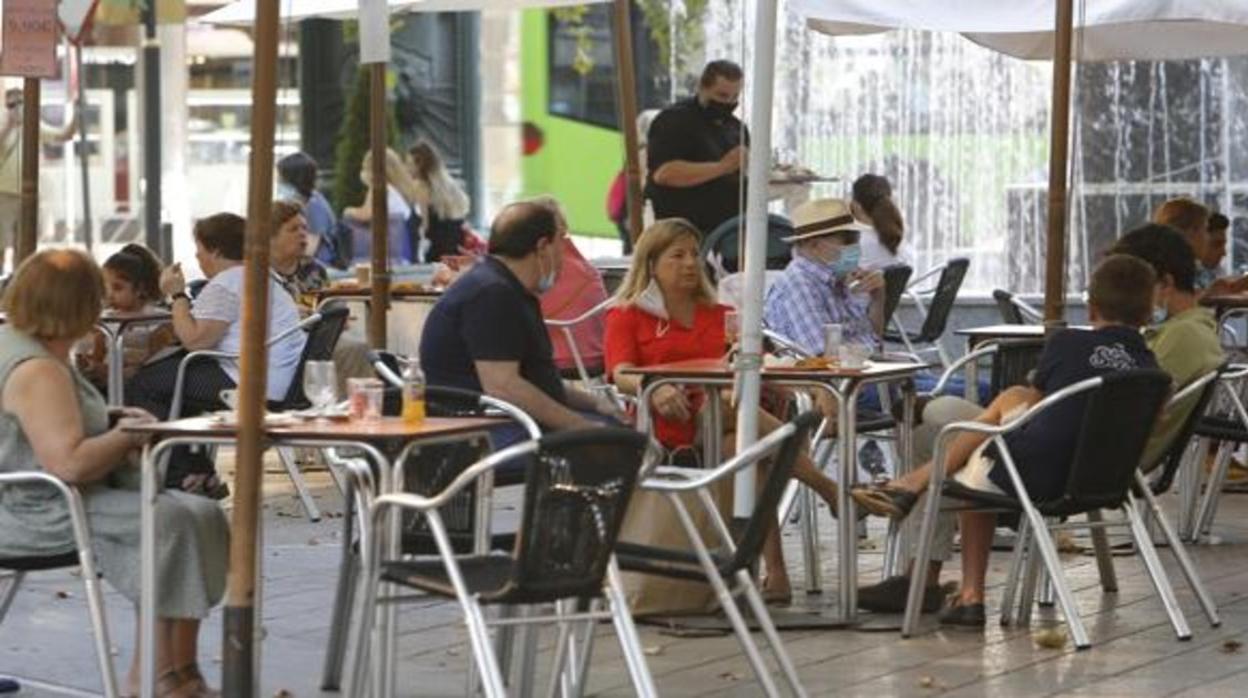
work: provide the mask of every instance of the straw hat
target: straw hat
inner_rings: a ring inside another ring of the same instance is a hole
[[[865,227],[853,217],[848,202],[841,199],[828,198],[808,201],[799,206],[794,212],[793,221],[795,235],[783,238],[783,242],[794,243],[813,238],[840,232],[859,232]]]

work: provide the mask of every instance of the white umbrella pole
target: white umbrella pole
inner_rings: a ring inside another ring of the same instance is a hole
[[[762,318],[765,284],[765,270],[767,239],[767,186],[770,172],[773,86],[775,68],[776,0],[757,0],[755,11],[755,34],[753,64],[746,77],[752,82],[750,117],[753,124],[748,171],[749,182],[746,212],[745,278],[741,328],[741,349],[738,360],[738,384],[737,453],[742,452],[758,439],[758,410],[761,390]],[[734,489],[734,518],[743,519],[751,516],[755,498],[755,473],[753,467],[742,470],[736,477]]]

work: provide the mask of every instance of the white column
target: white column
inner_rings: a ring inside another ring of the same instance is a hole
[[[752,66],[746,71],[746,79],[751,86],[750,103],[751,141],[749,149],[744,286],[742,317],[737,429],[737,452],[741,453],[758,439],[758,410],[761,389],[762,313],[764,300],[767,222],[767,199],[771,152],[772,109],[775,57],[777,0],[757,0],[754,25],[755,31]],[[752,512],[755,498],[755,475],[753,467],[740,471],[736,477],[734,491],[734,518],[748,518]]]
[[[186,24],[158,24],[157,35],[161,45],[161,106],[162,172],[164,221],[172,224],[173,257],[176,261],[191,262],[194,256],[194,244],[191,233],[191,211],[187,169],[188,163],[187,126],[189,119],[188,93],[189,89],[189,77]]]

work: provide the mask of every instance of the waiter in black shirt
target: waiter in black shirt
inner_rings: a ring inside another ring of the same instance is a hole
[[[647,196],[652,202],[656,219],[676,217],[688,219],[706,235],[723,222],[740,214],[742,205],[742,172],[746,166],[749,140],[741,121],[734,116],[743,83],[743,72],[740,66],[730,61],[716,60],[707,64],[702,73],[696,95],[667,107],[653,121],[648,134],[648,168]]]

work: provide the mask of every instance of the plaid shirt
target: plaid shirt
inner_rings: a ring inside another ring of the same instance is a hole
[[[769,289],[764,308],[764,320],[767,327],[791,340],[811,355],[820,355],[824,352],[825,337],[824,326],[828,324],[841,324],[843,328],[843,341],[875,347],[879,344],[869,315],[870,295],[850,293],[845,284],[825,267],[796,254],[782,274]]]

